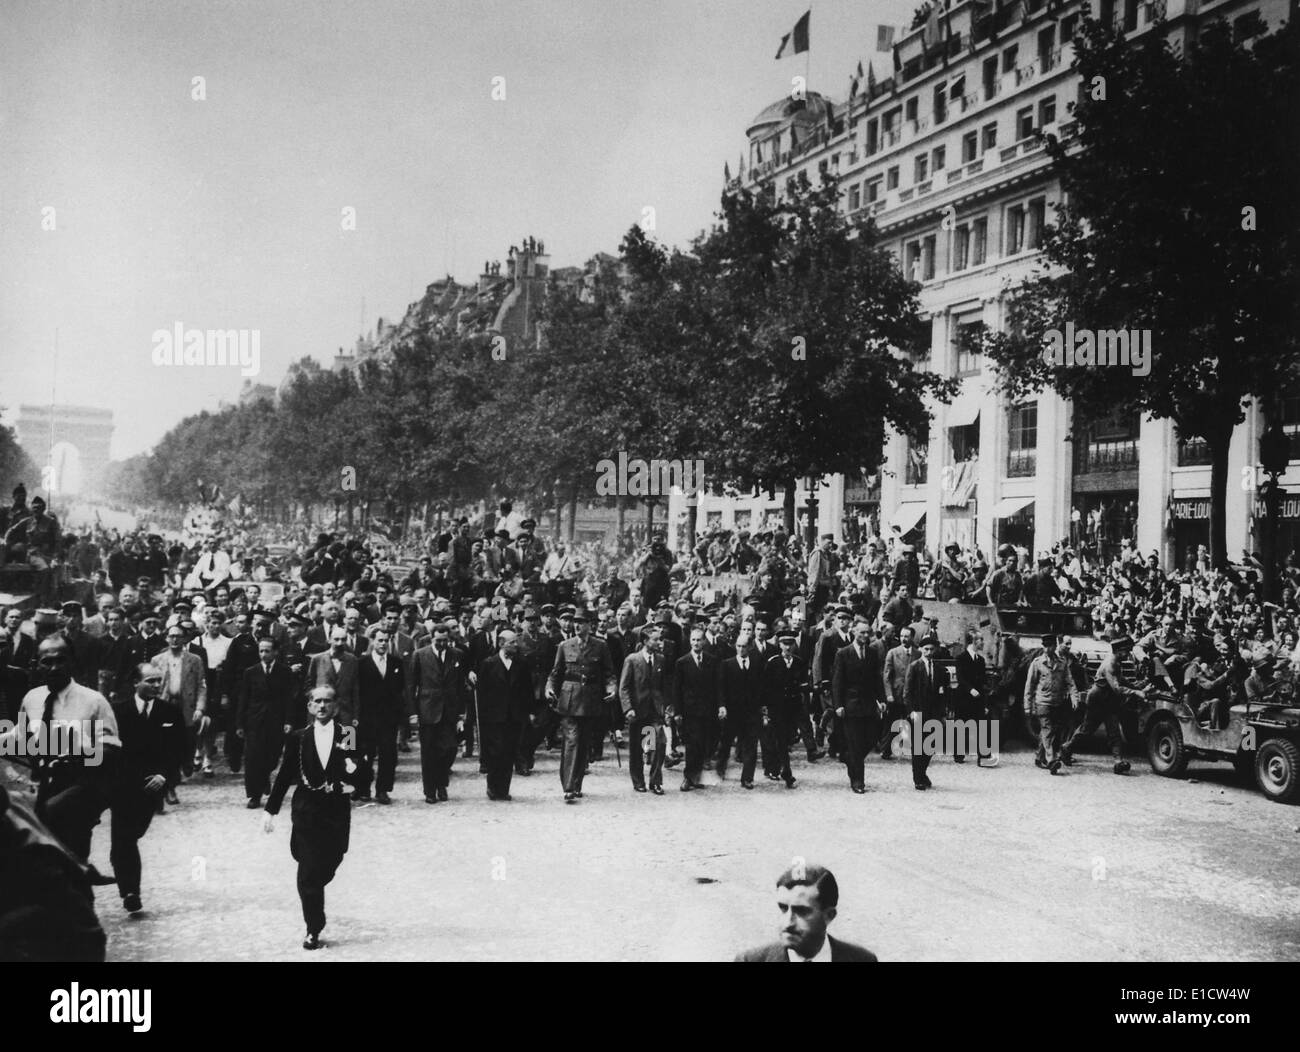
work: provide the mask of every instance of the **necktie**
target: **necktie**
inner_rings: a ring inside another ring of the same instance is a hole
[[[49,731],[53,716],[54,707],[59,693],[51,689],[45,701],[42,717],[42,721],[46,734],[45,740],[49,742]],[[46,750],[45,754],[37,758],[37,769],[43,768],[49,764],[51,758]]]
[[[264,666],[265,673],[268,677],[271,673],[271,669],[272,667],[270,663],[269,663]]]

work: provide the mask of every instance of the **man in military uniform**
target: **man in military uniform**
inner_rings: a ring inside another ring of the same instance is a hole
[[[809,688],[808,667],[795,652],[798,635],[786,628],[778,634],[779,653],[769,658],[764,669],[766,688],[764,740],[763,754],[769,780],[783,780],[790,790],[798,784],[791,771],[789,759],[791,731],[804,717],[805,697]],[[813,753],[813,744],[810,738],[806,743],[811,757]]]
[[[556,652],[555,662],[547,686],[546,695],[560,719],[560,731],[562,739],[561,778],[566,803],[573,804],[582,794],[582,782],[589,753],[593,723],[603,705],[614,696],[616,688],[612,661],[606,644],[591,635],[592,614],[585,609],[574,614],[576,635],[560,643]]]
[[[1119,710],[1125,696],[1144,697],[1141,691],[1126,685],[1121,663],[1131,652],[1134,644],[1131,637],[1124,636],[1112,641],[1112,652],[1101,663],[1092,686],[1087,695],[1085,718],[1061,750],[1061,761],[1068,766],[1073,764],[1073,752],[1080,742],[1094,733],[1099,726],[1104,724],[1110,751],[1114,759],[1113,771],[1117,774],[1125,774],[1130,768],[1130,763],[1122,757],[1122,740],[1119,724]]]
[[[1056,775],[1062,764],[1059,752],[1069,716],[1070,706],[1078,708],[1079,696],[1067,662],[1058,655],[1056,634],[1048,634],[1043,637],[1043,651],[1031,662],[1024,692],[1024,708],[1040,719],[1040,739],[1035,765]]]

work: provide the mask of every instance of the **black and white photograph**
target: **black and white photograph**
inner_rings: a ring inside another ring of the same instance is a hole
[[[0,0],[0,961],[59,965],[35,991],[40,1020],[150,1028],[148,1002],[107,988],[149,986],[192,1034],[206,965],[268,963],[292,985],[313,964],[878,962],[885,1005],[932,981],[1069,1033],[1068,1015],[1026,994],[1053,973],[1099,1033],[1155,1025],[1223,1031],[1286,1010],[1260,988],[1300,956],[1300,56],[1291,0]],[[970,966],[1018,966],[995,984]]]

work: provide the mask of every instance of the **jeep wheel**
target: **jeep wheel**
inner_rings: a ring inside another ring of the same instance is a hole
[[[1179,778],[1186,773],[1188,758],[1180,726],[1174,719],[1164,719],[1158,721],[1151,726],[1148,733],[1148,753],[1149,761],[1154,772],[1166,777]]]
[[[1300,795],[1300,750],[1294,742],[1281,738],[1271,738],[1260,745],[1256,754],[1255,775],[1260,790],[1271,799],[1278,802],[1288,802]]]

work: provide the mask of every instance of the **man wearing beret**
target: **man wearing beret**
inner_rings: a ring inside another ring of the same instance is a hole
[[[574,613],[575,635],[559,644],[545,694],[559,716],[562,741],[561,777],[565,802],[571,804],[581,797],[583,778],[590,751],[592,725],[602,706],[615,696],[616,685],[611,657],[604,642],[592,636],[592,614],[584,609]]]

